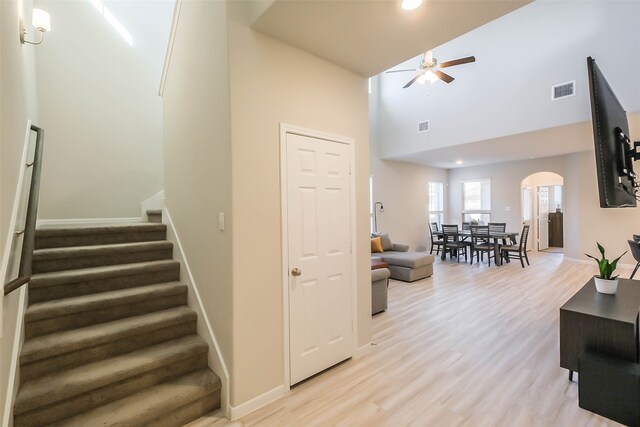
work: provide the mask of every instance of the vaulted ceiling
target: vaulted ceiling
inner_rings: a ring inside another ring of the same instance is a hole
[[[640,12],[640,2],[615,0],[545,0],[532,1],[458,0],[427,0],[414,12],[400,9],[400,0],[355,0],[335,1],[313,0],[258,0],[253,2],[253,28],[365,76],[383,73],[373,79],[372,110],[376,112],[372,122],[371,140],[378,144],[381,157],[447,168],[563,154],[592,149],[586,57],[594,56],[623,105],[631,112],[640,111],[640,85],[637,78],[640,60],[635,30]],[[417,68],[426,49],[433,49],[439,62],[474,54],[478,62],[446,69],[455,79],[454,83],[416,84],[406,90],[401,87],[415,75],[411,73],[384,74],[388,68]],[[575,80],[576,96],[551,101],[551,86]],[[417,123],[426,120],[431,124],[429,132],[417,133]]]
[[[430,48],[439,45],[527,4],[532,0],[425,0],[423,5],[413,11],[405,11],[400,6],[401,0],[259,0],[253,2],[254,18],[252,27],[261,32],[367,77],[373,76]]]
[[[614,1],[570,1],[550,0],[534,2],[433,49],[435,56],[442,61],[474,54],[478,62],[445,69],[457,79],[449,85],[439,81],[432,85],[415,84],[407,89],[401,88],[415,73],[384,73],[377,77],[373,102],[377,102],[377,137],[381,157],[449,168],[563,154],[593,149],[593,143],[586,57],[594,57],[623,106],[630,112],[640,111],[640,86],[636,72],[640,67],[640,50],[637,43],[636,25],[640,14],[640,2]],[[575,96],[552,101],[551,86],[575,80]],[[415,68],[422,59],[419,55],[393,68]],[[430,131],[417,133],[417,122],[429,120]]]

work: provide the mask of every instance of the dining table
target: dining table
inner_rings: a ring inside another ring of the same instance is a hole
[[[512,244],[516,244],[516,238],[519,234],[519,232],[508,231],[500,232],[490,230],[488,235],[483,235],[482,238],[488,238],[493,241],[495,266],[499,266],[502,265],[500,254],[500,249],[501,243],[509,239]],[[457,233],[458,239],[462,238],[463,240],[471,238],[471,230],[459,230]],[[433,233],[440,239],[444,239],[444,234],[441,230]],[[445,261],[446,251],[444,246],[441,255],[441,260]],[[451,235],[454,233],[448,233]]]

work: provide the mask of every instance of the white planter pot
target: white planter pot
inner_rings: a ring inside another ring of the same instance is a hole
[[[596,288],[598,292],[606,294],[615,294],[617,290],[618,279],[608,280],[602,279],[598,277],[594,277],[595,283]]]

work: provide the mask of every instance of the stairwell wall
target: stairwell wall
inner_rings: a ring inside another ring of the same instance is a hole
[[[0,192],[0,259],[4,263],[0,268],[3,286],[10,271],[6,270],[9,259],[10,245],[9,240],[13,232],[10,227],[21,166],[25,133],[29,119],[37,125],[37,105],[33,46],[20,44],[18,24],[21,17],[26,23],[31,21],[32,0],[1,0],[0,5]],[[20,292],[16,291],[5,297],[0,291],[0,424],[7,420],[9,414],[5,412],[5,403],[9,386],[11,365],[18,317]]]
[[[140,203],[163,189],[162,132],[162,102],[157,92],[170,26],[173,3],[167,0],[126,2],[47,0],[36,0],[36,5],[51,14],[52,31],[46,34],[43,43],[37,47],[36,67],[37,71],[40,125],[47,131],[39,219],[131,218],[140,216]],[[105,17],[108,11],[131,35],[133,44],[129,45]]]
[[[357,256],[357,346],[366,346],[371,340],[371,302],[368,210],[369,146],[367,104],[367,79],[305,52],[254,31],[250,28],[250,2],[229,2],[229,55],[231,94],[232,173],[233,209],[233,355],[231,404],[238,407],[283,386],[284,370],[284,331],[282,283],[280,156],[280,122],[288,124],[354,138],[356,194],[355,206],[357,218],[356,227],[357,240],[352,244]]]
[[[222,353],[221,356],[229,371],[233,366],[232,347],[232,301],[231,238],[233,225],[231,219],[231,141],[229,109],[229,84],[227,42],[226,1],[182,1],[178,7],[180,19],[174,22],[174,37],[163,90],[165,204],[171,216],[203,305]],[[218,229],[218,213],[224,213],[226,217],[225,231]]]

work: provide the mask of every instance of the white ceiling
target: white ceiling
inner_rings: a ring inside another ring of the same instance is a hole
[[[592,141],[586,62],[587,55],[594,57],[623,105],[629,111],[640,111],[640,82],[637,77],[640,66],[640,49],[638,45],[637,24],[640,17],[640,1],[569,1],[549,0],[532,3],[434,49],[435,56],[442,61],[475,54],[478,62],[446,69],[456,80],[449,85],[439,82],[402,89],[403,85],[413,77],[412,73],[381,74],[377,79],[372,99],[378,112],[374,126],[381,157],[448,168],[562,154],[591,149]],[[576,96],[551,102],[551,85],[576,80]],[[418,121],[430,120],[430,131],[418,134],[416,130]],[[417,56],[395,68],[412,68],[419,64],[421,57]],[[461,166],[451,162],[459,159],[465,160]]]
[[[251,8],[255,17],[252,27],[261,32],[367,77],[372,76],[431,47],[444,43],[526,4],[532,0],[426,0],[418,9],[409,12],[401,9],[399,0],[254,0]]]

